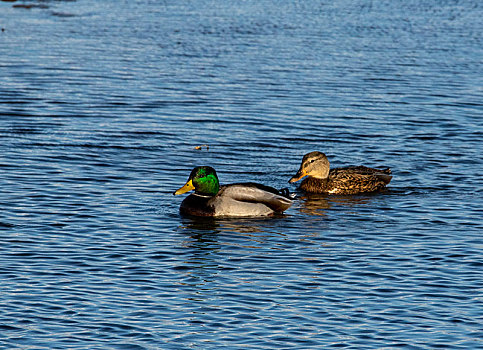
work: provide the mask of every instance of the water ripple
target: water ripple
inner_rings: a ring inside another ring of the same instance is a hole
[[[481,349],[481,230],[481,138],[481,4],[471,0],[460,2],[317,3],[257,1],[212,3],[90,2],[48,1],[40,5],[0,3],[4,18],[0,35],[0,172],[0,274],[2,281],[0,324],[3,345],[9,348],[62,349],[147,349],[214,348],[299,349],[340,348]],[[326,152],[333,167],[358,164],[391,167],[394,177],[386,192],[353,196],[306,195],[290,187],[298,196],[287,213],[275,218],[216,220],[179,217],[180,199],[171,194],[185,182],[193,166],[207,164],[216,168],[222,183],[254,181],[285,188],[305,153],[315,150]]]

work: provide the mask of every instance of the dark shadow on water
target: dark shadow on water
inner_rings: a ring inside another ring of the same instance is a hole
[[[181,230],[191,235],[196,234],[214,234],[219,233],[220,229],[219,228],[220,226],[215,219],[211,218],[207,218],[201,217],[199,218],[195,217],[181,216],[181,224],[179,227]]]
[[[0,222],[0,227],[7,228],[11,228],[16,227],[14,226],[16,225],[5,222]]]
[[[326,216],[326,211],[331,208],[331,204],[327,195],[319,194],[306,194],[298,198],[301,203],[300,208],[300,212],[305,214],[321,216]]]
[[[300,205],[300,212],[311,215],[326,216],[328,211],[335,207],[355,207],[363,205],[365,206],[375,199],[382,195],[385,195],[388,191],[354,195],[338,195],[316,194],[305,194],[299,197]]]
[[[280,221],[284,219],[287,215],[277,215],[270,217],[255,217],[233,218],[209,218],[189,216],[181,216],[181,224],[179,227],[180,230],[192,236],[209,236],[228,231],[235,232],[242,234],[261,232],[266,231],[262,228],[266,224],[269,226],[278,226]]]
[[[286,222],[286,215],[279,215],[272,217],[228,218],[209,218],[185,216],[180,216],[181,220],[177,230],[186,237],[181,244],[184,257],[182,263],[173,268],[180,273],[180,283],[192,286],[203,286],[203,292],[198,292],[197,298],[201,297],[210,290],[209,284],[217,279],[217,275],[222,271],[233,270],[237,267],[230,263],[225,263],[224,255],[226,251],[240,251],[244,257],[247,253],[242,251],[250,245],[250,249],[255,249],[267,234],[278,234]],[[250,242],[259,242],[251,246]]]

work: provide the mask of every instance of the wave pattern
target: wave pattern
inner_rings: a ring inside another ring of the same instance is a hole
[[[482,191],[481,54],[482,6],[477,0],[369,3],[365,1],[313,2],[246,1],[204,2],[109,1],[97,2],[89,0],[14,4],[1,1],[0,64],[0,275],[2,282],[0,314],[1,346],[10,349],[217,349],[221,348],[288,349],[348,348],[473,349],[482,348]],[[334,166],[357,164],[392,167],[394,179],[385,193],[347,197],[307,196],[299,192],[295,205],[283,216],[271,219],[195,220],[178,216],[179,199],[171,193],[183,184],[193,166],[207,164],[216,167],[222,182],[255,181],[282,188],[297,169],[304,153],[315,150],[325,151]],[[205,143],[209,148],[193,149]]]

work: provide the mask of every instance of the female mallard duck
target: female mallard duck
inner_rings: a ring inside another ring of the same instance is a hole
[[[252,216],[265,216],[283,212],[292,205],[292,201],[286,189],[279,191],[274,188],[254,183],[242,183],[220,186],[216,172],[212,167],[206,166],[201,166],[193,169],[186,184],[175,192],[174,195],[182,194],[194,189],[196,191],[184,199],[181,204],[180,209],[181,214],[210,217],[229,216],[233,217]]]
[[[392,178],[390,169],[376,169],[363,166],[352,166],[341,168],[330,169],[330,164],[325,154],[321,152],[314,151],[305,155],[298,171],[289,181],[291,183],[295,182],[306,176],[299,188],[307,192],[316,193],[341,194],[354,194],[358,193],[379,191],[385,188]]]

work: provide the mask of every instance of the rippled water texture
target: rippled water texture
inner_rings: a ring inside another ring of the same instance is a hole
[[[174,1],[0,1],[0,347],[4,349],[393,349],[483,349],[482,127],[482,2],[474,0],[386,1]],[[173,196],[196,164],[216,167],[222,183],[253,181],[297,191],[288,181],[298,168],[303,154],[315,150],[326,152],[333,166],[356,164],[392,167],[394,177],[387,192],[347,197],[308,196],[298,192],[298,198],[284,216],[268,219],[200,220],[181,217],[177,211],[184,196]]]

